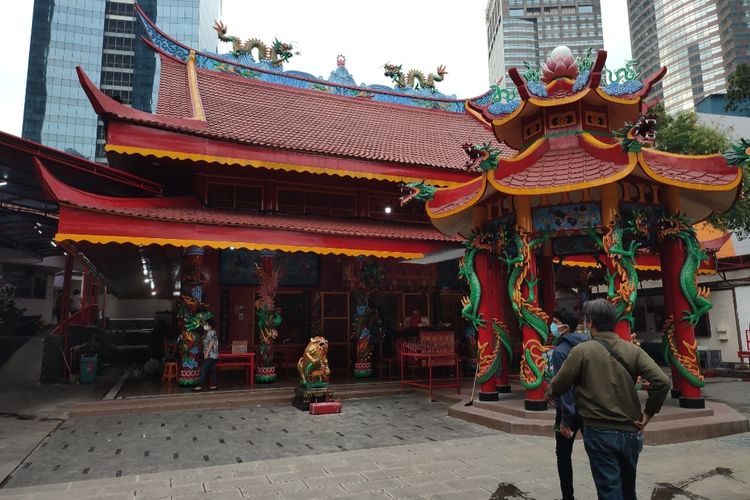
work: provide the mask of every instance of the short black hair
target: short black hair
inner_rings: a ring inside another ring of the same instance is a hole
[[[575,331],[578,324],[578,320],[576,314],[572,311],[566,308],[559,308],[554,311],[552,315],[553,318],[556,318],[569,327],[569,332]]]
[[[209,318],[204,322],[209,325],[212,329],[215,328],[215,322],[214,318]]]
[[[613,304],[606,299],[601,298],[590,300],[583,304],[583,309],[585,317],[592,322],[593,327],[599,332],[608,331],[613,331],[616,323],[616,313]]]

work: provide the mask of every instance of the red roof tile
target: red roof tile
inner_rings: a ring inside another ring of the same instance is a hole
[[[395,104],[385,103],[274,84],[198,68],[198,84],[207,122],[206,130],[189,132],[250,145],[365,159],[463,170],[466,158],[461,145],[465,143],[490,143],[504,151],[504,156],[511,156],[516,152],[497,141],[492,132],[485,129],[468,114],[425,109]],[[184,64],[162,56],[162,63],[158,111],[164,116],[185,118],[189,116],[187,92],[184,87],[186,68]],[[155,115],[152,123],[157,124],[160,116]]]
[[[676,181],[709,186],[720,186],[730,184],[735,181],[739,173],[738,168],[727,164],[725,158],[720,155],[715,155],[700,157],[687,157],[679,155],[665,154],[656,150],[644,149],[642,153],[646,164],[658,175]]]
[[[196,224],[263,228],[321,234],[386,238],[395,239],[438,241],[458,241],[455,237],[445,236],[429,225],[425,224],[384,222],[368,220],[258,213],[242,213],[198,207],[194,208],[136,207],[112,207],[75,205],[94,211],[146,219]]]
[[[495,175],[498,184],[514,188],[532,188],[562,186],[582,183],[587,181],[609,177],[627,168],[627,163],[617,163],[600,159],[593,156],[587,151],[574,143],[572,146],[558,149],[552,148],[547,151],[536,161],[524,170],[501,178],[502,162]]]

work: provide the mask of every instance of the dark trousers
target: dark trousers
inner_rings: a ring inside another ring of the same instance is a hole
[[[584,435],[584,445],[589,458],[592,474],[597,490],[599,500],[636,500],[636,471],[638,458],[643,446],[643,437],[641,433],[586,427]]]
[[[206,381],[206,380],[210,373],[210,379],[212,386],[216,386],[218,382],[217,374],[215,365],[218,359],[210,358],[205,358],[201,366],[200,375],[199,379],[198,386],[202,387]]]
[[[557,430],[555,434],[556,442],[556,449],[557,467],[561,491],[563,500],[574,500],[574,495],[572,461],[572,451],[576,436],[580,426],[580,417],[576,417],[571,428],[573,434],[570,439],[566,438]]]

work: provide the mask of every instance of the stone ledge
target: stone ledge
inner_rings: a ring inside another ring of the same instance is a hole
[[[675,402],[668,402],[660,414],[654,417],[644,433],[644,442],[648,445],[673,444],[707,439],[750,431],[750,420],[725,404],[707,401],[705,409],[694,410],[678,408]],[[545,419],[520,417],[517,410],[507,411],[512,400],[507,400],[494,403],[476,403],[472,406],[465,406],[466,400],[454,404],[447,410],[450,416],[512,434],[543,436],[553,436],[554,412],[549,419],[546,415],[550,411],[538,413],[545,415]]]

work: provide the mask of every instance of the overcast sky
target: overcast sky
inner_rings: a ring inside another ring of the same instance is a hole
[[[440,64],[447,66],[448,76],[438,87],[442,92],[464,98],[476,96],[488,90],[486,30],[484,19],[485,0],[380,0],[373,2],[346,0],[286,0],[282,3],[270,1],[223,0],[223,20],[228,27],[228,34],[246,38],[257,37],[269,43],[275,38],[293,43],[302,54],[294,57],[285,67],[310,73],[327,78],[336,65],[336,56],[341,53],[347,57],[347,68],[358,83],[389,84],[389,79],[384,76],[382,66],[386,61],[402,65],[404,69],[417,68],[428,74]],[[4,61],[0,68],[0,129],[20,136],[23,112],[33,0],[5,0],[0,8],[0,45],[4,50]],[[602,0],[604,39],[604,48],[609,51],[608,66],[615,68],[631,57],[627,17],[626,0]]]

